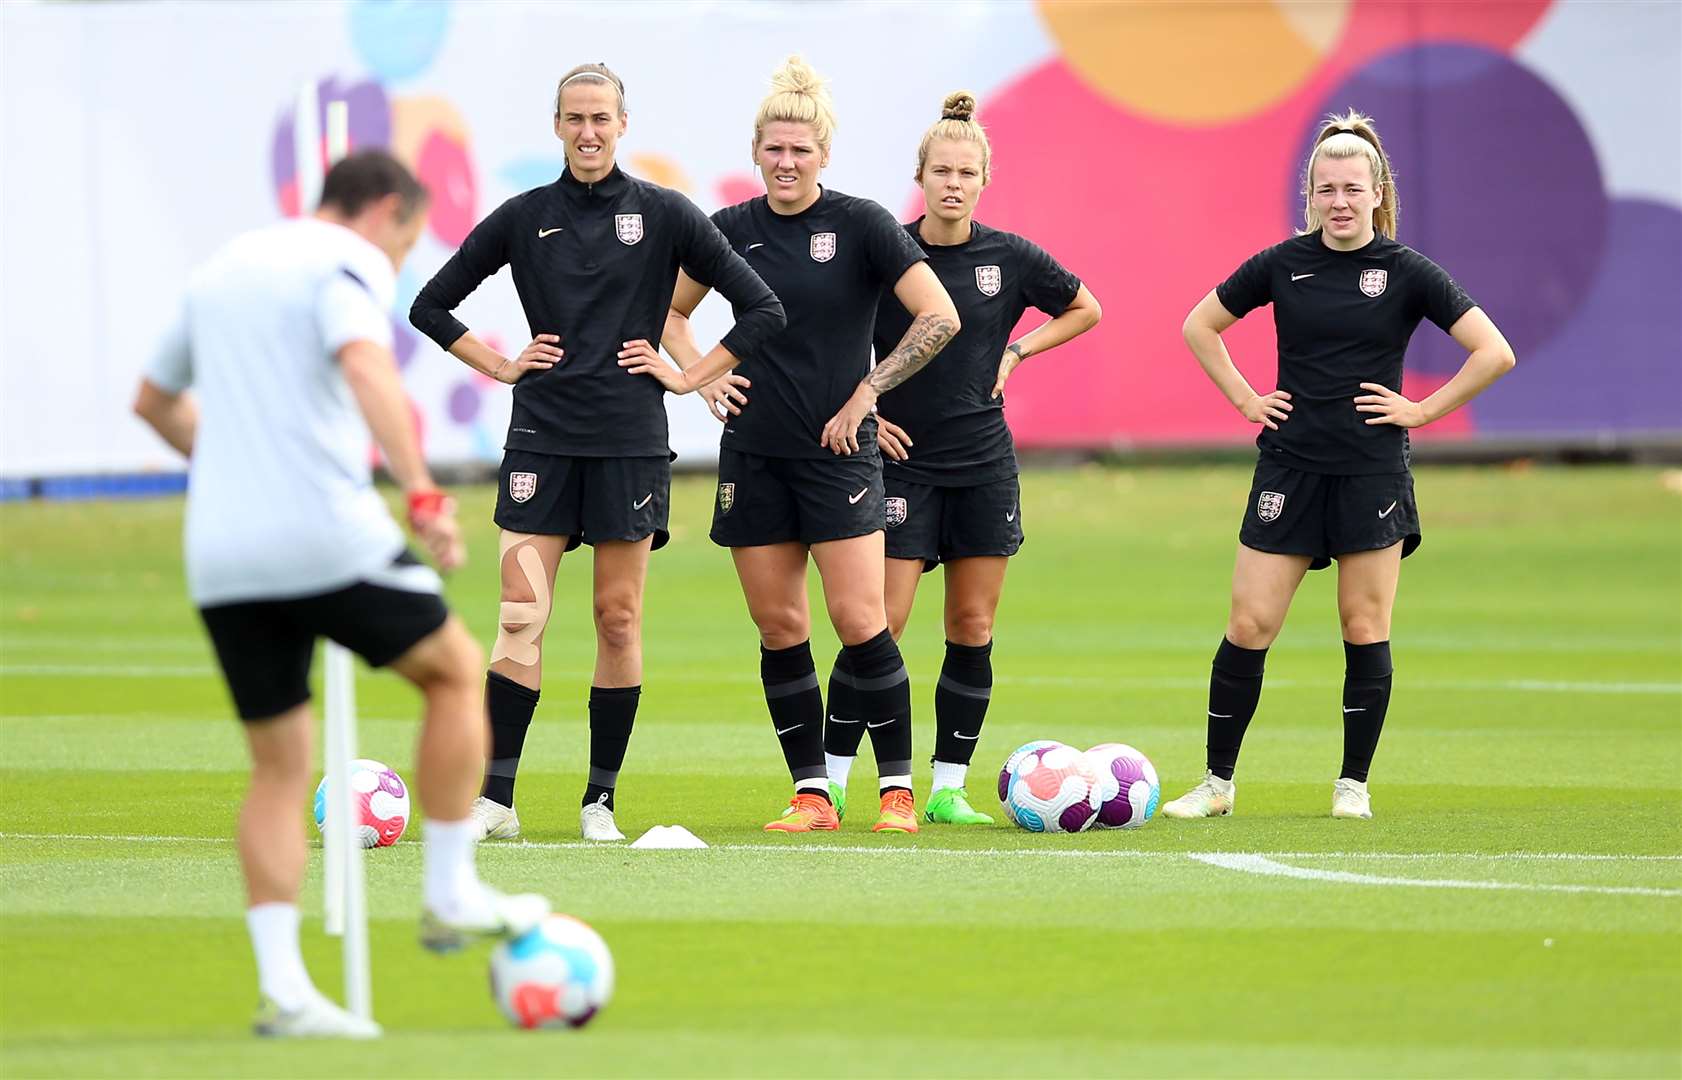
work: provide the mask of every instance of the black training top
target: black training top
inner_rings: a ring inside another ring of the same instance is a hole
[[[1017,467],[1012,437],[1004,418],[1003,399],[991,397],[1003,351],[1018,320],[1029,306],[1057,317],[1073,302],[1082,282],[1041,248],[1022,237],[973,222],[970,240],[957,245],[931,245],[921,239],[918,219],[904,228],[928,255],[929,262],[956,306],[962,329],[922,373],[881,396],[879,414],[905,429],[913,444],[908,462],[884,459],[885,474],[914,483],[941,486],[972,486],[1012,477]],[[877,356],[885,356],[899,342],[912,318],[889,290],[880,297],[874,333]]]
[[[793,216],[774,213],[763,196],[717,211],[712,221],[778,295],[787,313],[787,325],[782,331],[744,351],[731,349],[743,362],[737,370],[751,381],[749,404],[727,422],[721,445],[739,451],[782,458],[827,458],[834,455],[819,442],[824,425],[837,413],[871,369],[871,330],[879,296],[925,255],[892,216],[876,203],[825,188],[812,206]],[[858,435],[861,453],[877,454],[874,418],[867,418]],[[739,319],[742,307],[733,300]]]
[[[732,300],[738,321],[722,342],[735,355],[753,351],[784,325],[778,299],[694,205],[680,193],[628,176],[617,169],[595,184],[580,183],[567,169],[556,182],[511,198],[475,227],[456,252],[417,295],[409,315],[413,325],[446,350],[468,330],[451,312],[486,278],[508,264],[532,335],[557,334],[564,356],[552,370],[528,373],[516,383],[506,448],[570,456],[608,457],[666,455],[669,451],[663,387],[650,376],[629,374],[616,363],[624,340],[660,342],[679,268]]]
[[[1286,240],[1251,257],[1215,290],[1221,305],[1237,318],[1270,301],[1274,306],[1278,359],[1277,387],[1291,394],[1292,411],[1276,432],[1265,427],[1256,441],[1263,458],[1306,472],[1345,475],[1396,473],[1408,469],[1407,430],[1395,425],[1366,425],[1369,413],[1358,412],[1353,398],[1366,393],[1358,384],[1376,382],[1400,393],[1405,348],[1422,317],[1446,331],[1476,304],[1442,268],[1421,254],[1380,234],[1360,250],[1340,251],[1327,247],[1317,231]]]

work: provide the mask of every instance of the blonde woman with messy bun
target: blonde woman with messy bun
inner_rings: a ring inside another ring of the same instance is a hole
[[[1166,817],[1188,818],[1230,815],[1236,794],[1232,778],[1243,735],[1260,699],[1265,656],[1307,571],[1338,563],[1338,602],[1346,662],[1342,701],[1345,751],[1331,801],[1333,818],[1371,818],[1367,777],[1388,707],[1392,682],[1391,619],[1402,561],[1421,541],[1406,431],[1439,419],[1472,399],[1515,365],[1511,347],[1492,321],[1446,272],[1420,253],[1396,242],[1400,202],[1393,170],[1371,118],[1352,110],[1323,122],[1303,171],[1304,231],[1254,256],[1198,303],[1184,322],[1184,339],[1204,370],[1246,420],[1260,425],[1258,464],[1240,532],[1228,624],[1213,663],[1209,697],[1206,777],[1186,795],[1163,806]],[[1458,374],[1417,403],[1401,394],[1405,346],[1422,318],[1428,318],[1469,352]],[[1272,303],[1278,344],[1277,390],[1258,394],[1233,364],[1220,335],[1249,311]]]
[[[709,289],[681,274],[662,342],[685,372],[674,371],[647,348],[630,370],[653,375],[674,391],[702,387],[724,425],[712,540],[730,549],[761,644],[761,672],[768,708],[796,790],[787,811],[765,827],[770,831],[805,832],[837,829],[845,807],[831,798],[823,749],[824,707],[810,648],[806,580],[808,554],[822,575],[828,615],[842,645],[831,683],[832,696],[840,679],[856,705],[849,720],[869,730],[877,752],[880,805],[874,831],[915,832],[918,826],[911,786],[911,697],[906,671],[884,610],[883,483],[873,410],[877,399],[927,365],[959,329],[959,317],[921,250],[882,206],[820,185],[837,126],[828,90],[805,62],[793,56],[778,69],[754,120],[752,149],[767,195],[718,211],[713,222],[782,299],[787,328],[740,358],[740,375],[725,374],[734,363],[702,362],[690,331],[689,317]],[[891,291],[911,314],[904,334],[871,365],[871,331],[879,296]]]
[[[1021,362],[1086,332],[1102,317],[1098,302],[1079,279],[1033,242],[973,220],[980,195],[991,179],[991,148],[969,91],[947,96],[939,120],[926,131],[918,148],[914,178],[924,191],[925,213],[905,227],[956,304],[963,327],[931,371],[882,397],[879,427],[886,487],[886,604],[891,632],[898,639],[909,617],[922,573],[944,565],[946,655],[935,692],[936,727],[932,785],[924,816],[929,823],[983,825],[992,819],[970,807],[964,783],[991,697],[993,626],[1009,559],[1023,544],[1017,460],[1003,410],[1005,382]],[[825,749],[833,788],[843,791],[860,741],[845,687],[832,695]],[[899,339],[912,317],[895,295],[884,295],[876,315],[875,341],[880,352]],[[1013,342],[1010,333],[1029,307],[1053,317]]]

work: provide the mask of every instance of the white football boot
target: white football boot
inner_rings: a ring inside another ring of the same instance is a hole
[[[1370,796],[1366,782],[1345,778],[1335,780],[1331,814],[1335,818],[1371,819],[1372,815],[1370,804]]]
[[[587,841],[606,842],[624,841],[626,837],[616,826],[613,811],[601,801],[582,806],[580,818],[583,839]]]
[[[294,1010],[282,1010],[271,998],[261,997],[258,1014],[253,1023],[253,1030],[259,1036],[273,1038],[328,1038],[369,1039],[378,1038],[384,1033],[379,1025],[350,1013],[322,995],[312,987],[304,1002]]]
[[[532,930],[550,914],[551,908],[547,898],[534,894],[505,895],[481,883],[477,883],[455,911],[442,913],[427,908],[423,913],[420,934],[421,944],[430,951],[445,953],[459,950],[476,938],[491,937],[518,938]]]
[[[513,808],[504,806],[483,796],[478,796],[470,806],[470,816],[477,828],[477,840],[498,839],[517,839],[520,834],[520,824],[518,816]]]
[[[1235,782],[1215,776],[1212,772],[1206,772],[1205,778],[1196,786],[1184,795],[1163,805],[1160,812],[1167,818],[1188,819],[1231,815],[1235,801]]]

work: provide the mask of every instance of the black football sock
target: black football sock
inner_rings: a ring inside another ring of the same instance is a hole
[[[491,750],[487,764],[482,793],[485,798],[508,807],[514,806],[514,785],[525,738],[540,696],[539,690],[528,688],[497,672],[487,672],[485,698],[491,729]]]
[[[640,699],[641,685],[629,687],[615,688],[591,687],[588,705],[590,736],[590,770],[582,804],[600,803],[613,811],[615,784],[629,744]]]
[[[1365,782],[1384,723],[1392,687],[1393,671],[1389,641],[1356,646],[1346,641],[1344,647],[1346,658],[1346,672],[1343,690],[1344,749],[1340,777]]]
[[[1257,708],[1262,688],[1266,649],[1247,649],[1235,645],[1224,638],[1213,661],[1209,695],[1207,737],[1207,767],[1216,777],[1231,781],[1245,732]]]
[[[856,757],[865,732],[864,720],[859,713],[857,695],[853,687],[852,657],[844,647],[836,656],[829,681],[827,715],[824,738],[824,749],[827,754],[847,758]]]
[[[962,765],[969,765],[980,734],[989,704],[993,678],[990,657],[993,645],[969,646],[947,641],[945,658],[935,693],[936,731],[934,761]]]
[[[843,652],[850,654],[850,680],[862,718],[875,750],[880,788],[884,791],[896,787],[910,788],[912,743],[911,694],[909,682],[902,656],[890,632],[885,629],[871,639],[858,645],[844,646]]]
[[[823,704],[809,642],[804,641],[789,648],[774,650],[761,646],[761,675],[768,709],[792,779],[798,789],[803,785],[828,799],[827,791],[816,790],[826,786],[823,740]]]

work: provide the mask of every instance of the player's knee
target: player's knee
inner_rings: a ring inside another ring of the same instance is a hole
[[[1258,649],[1269,647],[1280,630],[1279,620],[1263,616],[1252,611],[1234,610],[1230,615],[1226,632],[1227,639],[1241,648]]]
[[[908,621],[909,612],[902,613],[891,611],[887,612],[888,628],[893,638],[897,641],[901,638]]]
[[[970,646],[985,646],[991,639],[994,619],[990,612],[978,610],[972,611],[959,610],[948,615],[946,622],[946,638],[953,643]]]
[[[1371,644],[1389,639],[1389,620],[1381,612],[1373,611],[1343,613],[1341,617],[1343,640],[1356,645]]]
[[[803,609],[792,606],[757,610],[752,615],[765,647],[773,650],[793,647],[808,639],[810,635],[810,626]]]
[[[886,614],[881,604],[864,599],[845,598],[829,603],[829,615],[836,633],[843,643],[858,643],[869,639],[881,631],[886,625]]]
[[[551,600],[546,573],[538,553],[531,546],[518,546],[505,553],[502,568],[502,597],[499,609],[499,630],[490,656],[493,662],[507,660],[525,667],[535,666],[541,658],[541,637],[551,610]]]
[[[597,598],[594,609],[594,618],[598,640],[605,647],[616,649],[632,648],[640,641],[641,613],[637,605],[627,600]]]

